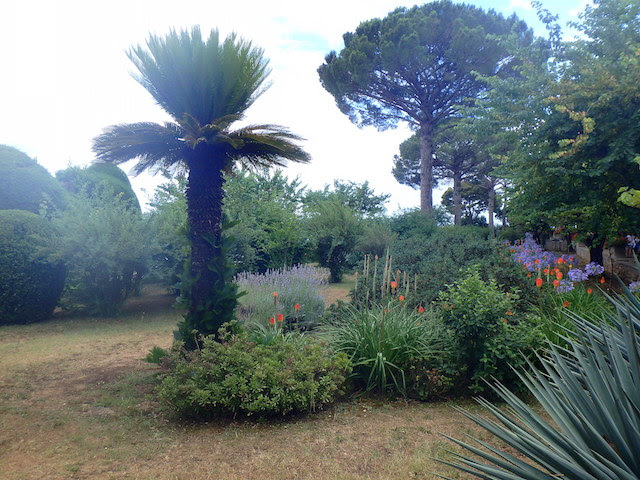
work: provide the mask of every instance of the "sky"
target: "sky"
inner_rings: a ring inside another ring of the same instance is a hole
[[[290,178],[298,177],[308,188],[319,189],[337,179],[356,182],[368,181],[377,194],[388,193],[391,197],[387,205],[390,212],[419,206],[419,192],[396,182],[391,173],[393,156],[398,153],[398,145],[413,133],[405,126],[382,132],[372,127],[359,128],[339,111],[332,96],[322,88],[316,71],[331,50],[339,51],[343,47],[342,35],[368,19],[382,17],[399,6],[414,6],[415,1],[393,0],[325,0],[317,3],[300,0],[244,0],[240,1],[200,0],[111,0],[107,2],[92,0],[2,0],[0,13],[0,143],[16,147],[35,159],[52,173],[70,166],[87,166],[94,160],[90,142],[106,127],[115,124],[148,121],[161,122],[171,120],[154,102],[150,94],[132,78],[133,68],[125,53],[129,47],[144,43],[150,33],[163,35],[172,28],[183,29],[199,24],[203,34],[217,27],[223,36],[233,32],[264,49],[271,66],[271,86],[247,112],[246,123],[265,123],[282,125],[304,138],[302,145],[311,155],[313,161],[307,165],[289,164],[284,173]],[[467,3],[508,15],[515,13],[539,34],[544,33],[528,0],[468,0]],[[562,24],[575,19],[588,0],[541,0],[544,7],[559,15]],[[144,175],[130,179],[143,205],[155,187],[166,179]],[[439,203],[441,189],[434,193],[434,202]],[[122,169],[129,174],[132,164],[124,164]]]

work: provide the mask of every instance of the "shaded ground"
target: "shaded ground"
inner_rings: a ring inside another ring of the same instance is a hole
[[[445,448],[450,448],[439,432],[459,435],[473,430],[469,423],[448,404],[388,403],[370,399],[340,403],[331,410],[284,421],[221,421],[204,424],[184,425],[163,412],[152,393],[157,368],[140,360],[155,345],[168,348],[179,313],[169,308],[173,300],[159,291],[147,291],[144,296],[130,301],[123,317],[103,319],[59,318],[38,325],[0,327],[0,476],[3,480],[66,479],[356,479],[436,478],[433,471],[446,472],[451,478],[461,478],[457,472],[444,470],[432,457],[446,457]]]

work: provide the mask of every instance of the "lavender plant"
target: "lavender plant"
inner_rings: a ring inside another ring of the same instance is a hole
[[[238,320],[247,325],[267,325],[272,317],[276,321],[279,317],[285,326],[296,326],[308,329],[322,316],[324,309],[323,299],[319,292],[320,286],[328,282],[328,269],[304,265],[298,265],[290,268],[269,270],[263,274],[251,273],[238,274],[235,278],[235,282],[241,291],[246,293],[240,300],[237,315]]]

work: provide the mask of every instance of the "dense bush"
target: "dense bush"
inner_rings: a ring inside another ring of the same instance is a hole
[[[41,321],[49,318],[60,297],[65,282],[65,267],[60,258],[58,234],[47,220],[29,212],[17,210],[0,210],[0,324],[20,324]]]
[[[211,337],[205,337],[202,350],[173,352],[166,361],[169,371],[163,375],[158,392],[163,401],[180,415],[193,418],[207,418],[219,415],[252,415],[265,416],[314,411],[332,402],[340,392],[344,382],[350,371],[349,362],[345,354],[332,354],[325,345],[312,341],[297,342],[275,341],[267,345],[250,342],[244,334],[232,336],[229,341],[217,342]]]
[[[63,207],[66,203],[65,192],[58,182],[53,178],[45,168],[39,165],[36,161],[17,149],[4,145],[0,145],[0,210],[6,210],[11,209],[24,210],[34,213],[38,213],[43,210],[48,211]]]
[[[137,210],[131,208],[131,203],[105,191],[96,196],[89,197],[81,192],[69,202],[68,208],[54,220],[63,237],[64,255],[69,271],[65,299],[75,306],[82,307],[88,314],[99,315],[112,315],[118,313],[125,299],[138,289],[142,275],[146,272],[147,260],[151,252],[149,233],[145,220]]]
[[[328,317],[321,331],[335,349],[348,355],[353,365],[353,377],[357,385],[366,390],[372,390],[382,393],[410,395],[424,399],[445,391],[451,378],[454,354],[451,348],[453,342],[452,334],[444,326],[438,317],[429,312],[420,312],[406,309],[401,303],[396,300],[385,305],[365,310],[358,310],[352,307],[346,307],[342,310],[334,309],[335,315]]]
[[[418,274],[417,295],[410,298],[413,303],[426,305],[435,299],[438,293],[457,280],[468,267],[477,266],[483,279],[494,278],[503,291],[518,289],[527,294],[533,293],[534,288],[520,267],[505,258],[489,238],[489,230],[477,227],[433,227],[427,220],[423,220],[423,228],[415,227],[405,230],[405,234],[400,236],[392,249],[394,269],[399,269],[411,275]]]
[[[106,194],[119,195],[122,200],[129,203],[131,207],[140,210],[139,202],[127,176],[125,172],[115,165],[110,163],[96,163],[84,168],[76,167],[72,167],[56,172],[56,177],[62,186],[68,191],[74,194],[82,193],[91,198],[100,198]]]
[[[460,356],[461,367],[466,369],[466,385],[472,392],[480,392],[487,389],[486,382],[494,378],[507,385],[518,388],[518,377],[512,368],[524,365],[527,359],[522,353],[531,356],[534,350],[542,344],[542,338],[540,333],[523,314],[516,309],[516,293],[502,293],[494,279],[484,281],[477,270],[471,270],[445,292],[441,292],[438,298],[444,322],[455,334],[455,343]]]

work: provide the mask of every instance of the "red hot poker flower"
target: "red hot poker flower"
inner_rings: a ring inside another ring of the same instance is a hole
[[[296,303],[294,306],[294,309],[296,312],[300,310],[301,306],[300,308],[300,304]]]
[[[279,313],[277,315],[277,321],[279,322],[283,322],[284,318],[283,314]]]
[[[406,298],[402,295],[401,295],[398,297],[400,302],[403,302],[405,299]]]
[[[418,311],[420,313],[424,313],[425,310],[423,306],[421,306],[423,305],[419,306]]]
[[[542,278],[537,278],[535,282],[536,287],[541,288],[543,284],[543,282]]]
[[[269,322],[272,325],[276,324],[275,323],[275,321],[274,317],[270,317]]]

